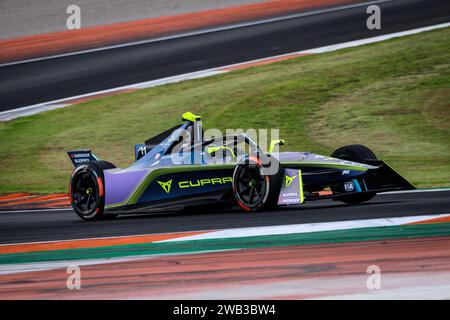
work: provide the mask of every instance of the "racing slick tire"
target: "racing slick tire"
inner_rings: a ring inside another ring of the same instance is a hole
[[[377,158],[374,152],[366,146],[357,144],[340,147],[331,154],[331,157],[340,159],[362,163],[367,163],[366,159],[367,160],[376,160]],[[376,193],[367,193],[355,194],[352,195],[339,197],[338,200],[348,204],[357,204],[368,201],[374,197]]]
[[[250,156],[243,159],[236,166],[233,175],[233,193],[239,206],[246,211],[261,211],[274,208],[277,204],[282,181],[282,169],[277,159],[269,155],[264,155],[257,156]]]
[[[84,220],[96,220],[110,218],[114,218],[116,215],[104,215],[104,208],[105,202],[104,177],[103,170],[117,168],[112,163],[105,161],[92,161],[85,164],[78,166],[72,173],[69,186],[69,192],[72,208],[79,217]]]

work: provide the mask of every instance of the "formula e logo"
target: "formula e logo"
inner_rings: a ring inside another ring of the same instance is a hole
[[[344,184],[344,188],[346,192],[350,192],[354,191],[355,187],[353,182],[347,182]]]
[[[294,181],[297,176],[297,175],[291,177],[286,175],[285,178],[285,183],[286,187],[289,187],[292,182]]]
[[[169,193],[171,188],[172,180],[174,179],[170,179],[170,180],[166,182],[156,181],[159,183],[166,193]]]

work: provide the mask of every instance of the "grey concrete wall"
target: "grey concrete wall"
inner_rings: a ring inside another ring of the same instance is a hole
[[[220,8],[251,3],[264,2],[264,0],[0,0],[0,38],[4,39],[13,37],[66,30],[66,21],[67,17],[66,8],[73,3],[81,8],[81,26],[85,27],[162,16],[179,14]]]

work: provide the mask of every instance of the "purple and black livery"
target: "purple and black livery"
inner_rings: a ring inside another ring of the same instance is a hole
[[[183,123],[135,146],[135,162],[126,169],[116,168],[112,163],[98,159],[90,150],[67,152],[75,167],[70,180],[70,193],[72,206],[76,214],[84,220],[89,220],[112,217],[125,213],[167,212],[200,206],[219,207],[229,207],[237,205],[247,211],[265,210],[281,206],[300,205],[306,201],[330,198],[352,204],[368,201],[379,192],[414,189],[412,185],[381,160],[367,147],[360,145],[351,145],[339,148],[329,157],[307,152],[274,152],[273,146],[285,144],[282,140],[271,142],[271,147],[266,153],[246,134],[204,138],[200,117],[188,112],[182,116]]]

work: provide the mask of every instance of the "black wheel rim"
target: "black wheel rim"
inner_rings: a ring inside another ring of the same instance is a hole
[[[73,181],[72,186],[72,195],[73,203],[76,207],[79,213],[84,215],[88,215],[92,213],[97,209],[99,200],[98,186],[96,177],[91,171],[87,170],[83,170],[76,175]]]
[[[240,201],[244,204],[249,207],[255,207],[262,203],[266,192],[266,183],[265,178],[259,166],[254,164],[249,164],[241,167],[236,176],[236,192]]]

